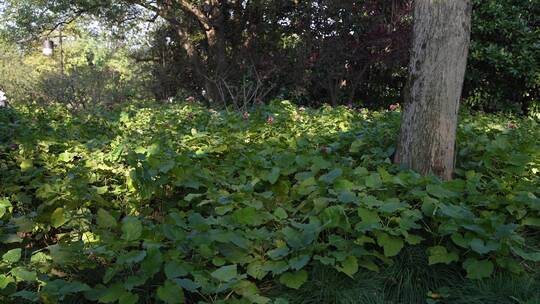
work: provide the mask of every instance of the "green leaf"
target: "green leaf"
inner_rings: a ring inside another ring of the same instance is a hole
[[[62,282],[63,286],[60,288],[59,293],[63,295],[77,293],[90,290],[91,288],[86,284],[77,281],[71,282],[64,282],[66,281]]]
[[[9,200],[5,199],[0,199],[0,218],[1,218],[5,215],[6,211],[7,211],[11,212],[12,208],[12,206]]]
[[[485,242],[482,240],[477,238],[473,238],[470,243],[471,249],[480,254],[485,254],[496,250],[500,248],[499,244],[492,241]]]
[[[345,204],[354,203],[357,201],[357,198],[354,192],[347,190],[343,190],[339,192],[338,199],[340,202]]]
[[[531,226],[540,227],[540,218],[534,217],[528,217],[523,220],[522,225]]]
[[[279,281],[282,284],[290,288],[294,289],[298,289],[307,281],[308,275],[307,271],[303,270],[299,270],[301,271],[293,272],[295,273],[289,272],[285,273],[280,276]]]
[[[378,211],[374,211],[363,208],[358,208],[357,212],[363,223],[369,225],[374,224],[378,224],[382,221],[381,220],[377,212]]]
[[[120,298],[119,299],[119,304],[134,304],[139,303],[139,297],[137,294],[133,294],[129,292],[124,292]]]
[[[275,184],[279,178],[280,176],[281,171],[280,168],[275,167],[273,168],[272,168],[271,172],[266,176],[266,180],[272,184]]]
[[[9,284],[14,282],[14,281],[13,277],[4,275],[5,274],[0,274],[0,290],[1,290],[7,287]]]
[[[279,207],[274,211],[274,216],[275,216],[279,219],[286,219],[288,216],[287,212],[283,209],[284,208]]]
[[[441,199],[453,197],[455,196],[455,193],[444,188],[440,185],[433,185],[431,184],[426,186],[426,190],[429,194],[433,196]]]
[[[197,289],[201,287],[199,284],[189,279],[174,279],[174,282],[181,286],[182,288],[191,292],[197,292]]]
[[[178,285],[173,282],[166,280],[163,286],[158,287],[157,294],[158,298],[168,304],[177,304],[184,303],[185,301],[183,289]]]
[[[251,282],[247,280],[243,280],[236,283],[233,288],[235,293],[242,296],[250,301],[250,303],[260,304],[264,304],[269,303],[270,299],[263,297],[259,295],[259,291],[255,283]]]
[[[282,247],[271,250],[267,252],[268,255],[271,259],[276,260],[281,258],[282,257],[287,256],[289,252],[289,248],[285,246],[286,247]]]
[[[181,263],[176,261],[173,261],[166,263],[164,268],[166,276],[168,279],[172,279],[185,276],[189,273],[188,272],[183,263]]]
[[[17,267],[12,269],[10,273],[14,277],[19,281],[36,281],[37,279],[37,273],[34,271],[29,271],[26,269],[22,267]]]
[[[267,275],[268,271],[265,270],[264,266],[261,261],[255,261],[247,265],[247,274],[252,277],[256,279],[261,280]]]
[[[117,223],[116,219],[107,211],[104,209],[100,208],[97,212],[97,216],[96,220],[99,227],[104,228],[112,228],[116,227]]]
[[[337,178],[341,176],[343,172],[342,169],[337,168],[324,175],[322,175],[318,180],[328,184],[329,184],[333,183],[336,179]]]
[[[21,248],[18,248],[7,251],[2,257],[2,260],[7,263],[14,263],[19,261],[21,257]]]
[[[380,270],[378,266],[374,263],[372,259],[366,258],[362,259],[358,262],[358,264],[359,266],[374,272],[379,272]]]
[[[61,226],[67,222],[67,220],[64,215],[64,209],[62,208],[57,208],[51,215],[50,220],[51,218],[51,225],[55,228],[61,227]]]
[[[481,279],[485,278],[490,277],[493,272],[494,266],[492,262],[488,260],[478,260],[473,258],[469,258],[462,264],[467,273],[467,278],[472,279]]]
[[[382,186],[382,181],[379,173],[373,173],[367,177],[365,181],[365,183],[368,188],[377,189],[381,188]]]
[[[291,268],[295,270],[299,270],[303,268],[309,262],[310,258],[310,256],[308,255],[303,255],[296,257],[289,260],[289,264]]]
[[[39,300],[39,296],[38,293],[26,290],[21,290],[9,296],[12,297],[19,297],[31,302],[36,302]]]
[[[364,141],[361,139],[356,139],[351,145],[351,146],[349,150],[350,153],[355,153],[359,152],[362,146],[364,145]]]
[[[117,283],[110,286],[103,291],[99,297],[99,302],[102,303],[112,303],[118,301],[125,293],[125,291],[121,283]]]
[[[137,240],[141,235],[142,233],[142,225],[139,219],[134,217],[128,216],[123,219],[122,224],[121,231],[122,229],[122,239],[129,241]]]
[[[25,172],[26,171],[31,170],[29,169],[33,168],[33,161],[29,159],[26,159],[22,161],[20,165],[21,171]]]
[[[211,276],[223,282],[228,282],[237,277],[237,266],[238,265],[234,264],[232,265],[224,266],[218,269],[211,273]]]
[[[236,222],[240,224],[247,225],[257,225],[261,224],[262,216],[258,213],[256,209],[252,207],[247,207],[240,209],[236,210],[233,214],[233,217]]]
[[[384,251],[384,255],[387,257],[391,257],[396,255],[400,252],[404,245],[404,244],[403,240],[397,237],[389,236],[388,234],[382,233],[378,235],[377,240],[378,244],[383,247]]]
[[[540,253],[539,251],[533,252],[527,252],[522,249],[523,248],[515,247],[511,247],[512,252],[517,255],[526,260],[536,262],[540,262]]]
[[[118,264],[132,264],[141,262],[146,256],[146,251],[140,250],[132,250],[125,254],[118,256],[117,261]]]
[[[347,231],[350,229],[350,224],[346,215],[344,206],[332,206],[325,209],[320,215],[320,219],[322,223],[325,227],[329,229],[334,228],[341,228]]]
[[[348,256],[345,260],[341,262],[341,267],[337,267],[338,270],[344,273],[353,279],[353,275],[358,271],[358,267],[359,267],[357,258],[353,256]]]
[[[457,262],[459,259],[458,255],[454,252],[449,253],[445,247],[441,246],[436,246],[428,248],[428,252],[429,258],[428,257],[429,265],[431,265],[441,263],[445,264],[449,264],[452,262]]]

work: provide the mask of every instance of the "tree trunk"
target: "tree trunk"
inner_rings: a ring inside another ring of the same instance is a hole
[[[455,146],[458,112],[464,77],[470,39],[471,7],[470,0],[416,0],[414,10],[413,42],[409,67],[409,77],[406,89],[399,142],[395,156],[395,162],[425,175],[434,174],[445,180],[451,179],[455,163]]]

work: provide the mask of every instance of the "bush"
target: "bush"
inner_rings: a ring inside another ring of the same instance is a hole
[[[213,111],[193,105],[132,106],[121,111],[71,114],[62,107],[8,109],[0,112],[0,205],[1,233],[0,296],[3,302],[39,301],[58,302],[153,302],[282,303],[286,300],[272,294],[276,287],[297,289],[320,274],[320,267],[333,270],[344,278],[356,278],[360,272],[386,272],[394,262],[405,261],[400,254],[419,247],[423,253],[412,255],[411,262],[421,258],[424,267],[391,271],[405,280],[412,280],[416,273],[428,275],[437,264],[461,266],[463,275],[474,280],[491,277],[497,268],[523,275],[529,262],[540,260],[536,244],[525,240],[540,227],[540,148],[538,121],[497,116],[464,116],[459,127],[459,166],[455,180],[444,183],[434,177],[423,177],[390,164],[399,123],[399,113],[358,111],[342,108],[301,109],[285,102],[257,108],[246,114]],[[335,295],[313,293],[313,297],[330,298]]]
[[[505,111],[528,114],[538,101],[538,94],[540,87],[540,53],[539,49],[540,31],[537,19],[540,14],[540,2],[536,0],[503,1],[489,0],[475,0],[473,11],[472,42],[465,85],[465,95],[468,103],[478,109],[489,111]]]

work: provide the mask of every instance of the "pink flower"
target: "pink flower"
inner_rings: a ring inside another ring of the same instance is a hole
[[[273,124],[274,120],[274,117],[271,115],[269,115],[267,121],[268,124]]]
[[[306,110],[305,107],[302,106],[298,109],[300,112],[304,112]]]
[[[397,103],[395,104],[391,104],[389,107],[390,110],[393,111],[397,110],[399,108],[399,104]]]
[[[244,120],[248,120],[250,115],[249,114],[246,110],[244,113],[243,111],[243,118]]]
[[[518,127],[517,124],[516,124],[512,122],[508,122],[507,127],[509,129],[516,129]]]
[[[195,100],[195,97],[191,96],[190,96],[186,98],[186,101],[191,103],[192,102],[196,101]]]

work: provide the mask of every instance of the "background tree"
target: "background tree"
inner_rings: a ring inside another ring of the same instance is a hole
[[[413,41],[409,71],[409,80],[405,93],[405,101],[402,115],[401,132],[395,158],[395,162],[424,174],[435,174],[447,180],[451,179],[455,162],[455,147],[458,112],[468,53],[470,36],[471,16],[471,4],[469,0],[442,1],[426,0],[416,0],[414,6],[414,18]]]

